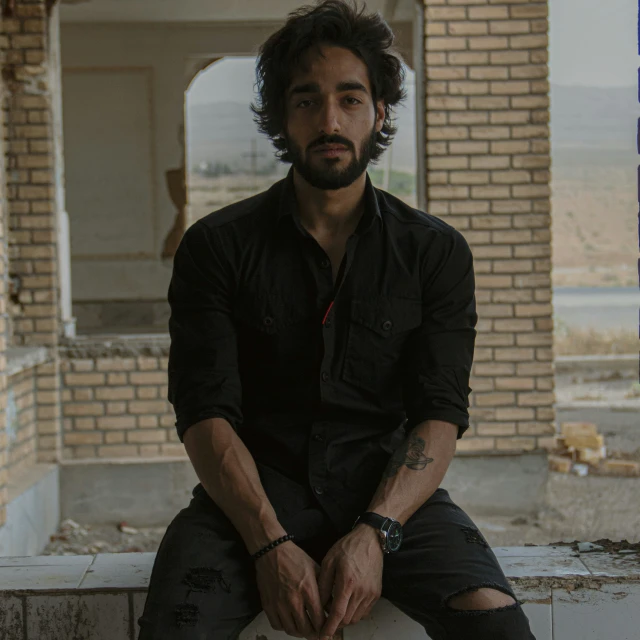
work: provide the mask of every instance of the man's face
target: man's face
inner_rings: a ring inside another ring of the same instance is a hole
[[[382,100],[374,104],[366,64],[348,49],[327,45],[307,52],[294,74],[286,96],[285,137],[294,168],[312,186],[325,190],[334,190],[349,186],[366,170],[375,147],[377,133],[381,130],[385,114]]]

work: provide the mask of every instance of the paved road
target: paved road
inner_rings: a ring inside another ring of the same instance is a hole
[[[640,303],[640,289],[632,288],[613,288],[558,288],[554,289],[553,297],[554,311],[556,319],[572,328],[593,328],[598,330],[621,329],[638,330]]]

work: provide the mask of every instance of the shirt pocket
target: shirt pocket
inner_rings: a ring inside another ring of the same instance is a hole
[[[421,300],[395,297],[370,297],[353,299],[351,303],[347,342],[342,375],[343,380],[362,389],[375,393],[387,391],[389,385],[399,385],[399,376],[403,353],[403,348],[411,332],[421,325],[422,317]]]
[[[285,366],[295,366],[305,355],[304,346],[309,344],[309,337],[314,321],[313,310],[305,305],[286,300],[276,295],[264,294],[260,295],[244,295],[235,301],[233,313],[238,335],[238,348],[239,362],[253,371],[267,372]]]

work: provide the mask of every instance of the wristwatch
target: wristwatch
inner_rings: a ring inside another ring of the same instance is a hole
[[[382,516],[373,512],[366,512],[358,517],[352,528],[361,523],[367,524],[378,530],[382,548],[384,553],[392,553],[398,551],[402,543],[403,537],[403,532],[402,525],[396,520],[392,518]]]

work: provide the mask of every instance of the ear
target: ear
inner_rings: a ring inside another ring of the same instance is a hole
[[[380,132],[383,126],[385,117],[384,100],[378,100],[375,105],[376,113],[376,131]]]

